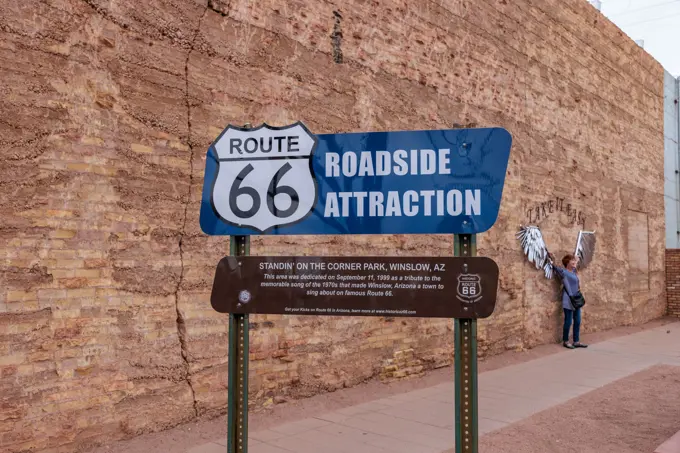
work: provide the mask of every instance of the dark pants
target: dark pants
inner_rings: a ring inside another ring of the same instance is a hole
[[[578,344],[579,340],[581,317],[581,309],[572,310],[564,308],[564,310],[563,342],[567,342],[569,338],[569,333],[573,319],[574,328],[573,326],[573,342]]]

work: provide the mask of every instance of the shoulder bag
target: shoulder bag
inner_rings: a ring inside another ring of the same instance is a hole
[[[567,294],[571,302],[572,306],[576,309],[582,308],[585,304],[586,303],[583,295],[581,291],[577,290],[576,294],[572,295],[567,291],[565,286],[563,284],[563,289]]]
[[[585,300],[580,290],[578,290],[576,294],[573,296],[568,294],[568,295],[573,306],[576,309],[582,308],[585,304]]]

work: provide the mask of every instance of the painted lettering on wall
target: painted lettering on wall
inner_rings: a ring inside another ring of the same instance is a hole
[[[526,211],[526,219],[529,224],[535,224],[543,220],[554,213],[560,213],[564,215],[574,224],[585,228],[586,217],[584,212],[573,207],[572,203],[567,201],[563,198],[559,197],[554,198],[537,204]]]

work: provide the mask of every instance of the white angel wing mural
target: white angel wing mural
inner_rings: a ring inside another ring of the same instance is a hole
[[[517,235],[525,254],[530,262],[536,266],[536,269],[543,269],[546,278],[551,279],[552,277],[552,266],[548,257],[548,250],[543,239],[540,229],[536,226],[521,226]]]
[[[578,259],[578,269],[584,269],[590,264],[594,255],[596,241],[595,232],[580,231],[578,237],[574,254]]]
[[[517,237],[528,260],[535,265],[536,269],[543,269],[546,279],[552,279],[553,273],[552,263],[549,257],[549,252],[539,228],[536,226],[520,226]],[[596,241],[594,231],[580,231],[578,235],[576,247],[574,254],[579,259],[578,269],[585,269],[591,262],[594,255]]]

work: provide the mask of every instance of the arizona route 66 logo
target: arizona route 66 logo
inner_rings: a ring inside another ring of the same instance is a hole
[[[473,303],[479,301],[482,295],[481,276],[478,274],[472,274],[468,273],[468,265],[464,263],[463,270],[464,273],[458,275],[458,282],[456,292],[456,297],[461,301],[465,303]]]
[[[239,227],[250,227],[262,233],[275,228],[293,224],[302,220],[312,212],[317,201],[317,187],[311,161],[318,139],[300,122],[279,129],[265,124],[255,129],[244,129],[230,125],[215,142],[213,146],[218,159],[218,172],[212,191],[212,205],[216,214],[226,222]]]

